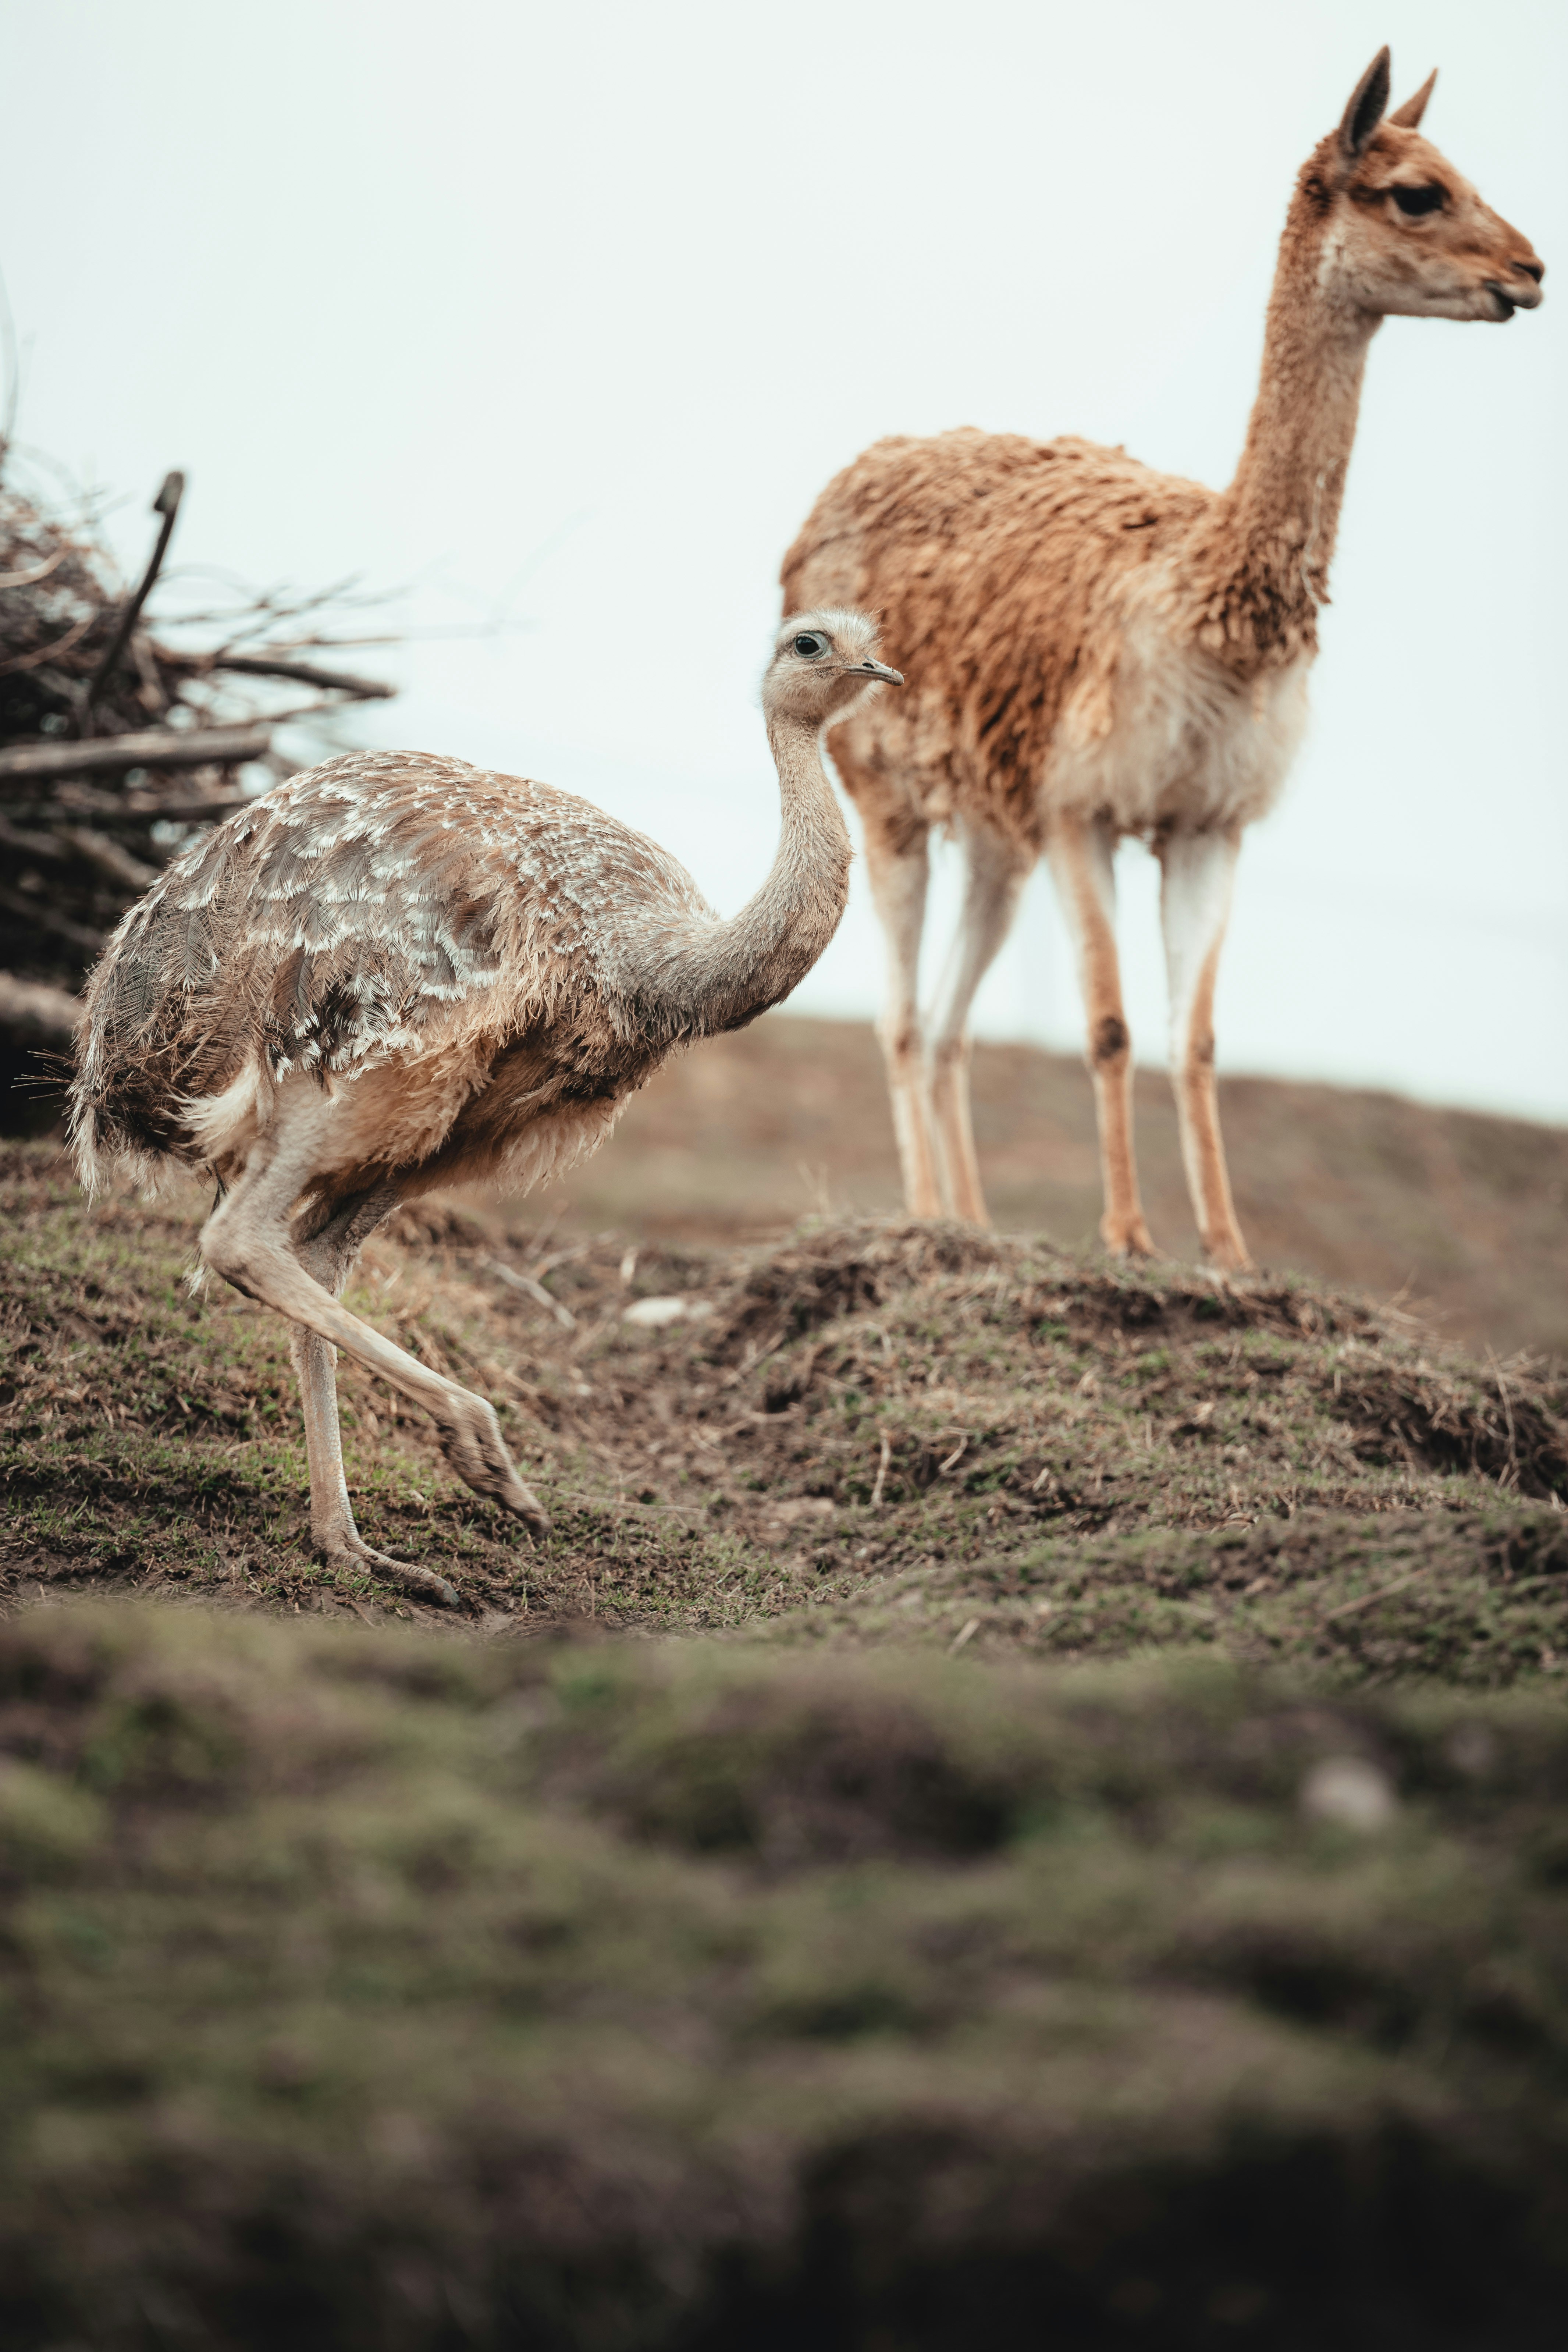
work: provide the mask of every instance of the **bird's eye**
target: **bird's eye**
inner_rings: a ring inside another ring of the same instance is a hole
[[[793,641],[793,650],[804,658],[818,658],[828,650],[828,644],[826,638],[815,633],[803,633],[796,635]]]
[[[1398,209],[1406,216],[1419,216],[1439,209],[1443,201],[1444,191],[1440,186],[1431,184],[1416,188],[1395,186],[1390,192]]]

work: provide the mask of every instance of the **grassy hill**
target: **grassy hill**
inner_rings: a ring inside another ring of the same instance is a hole
[[[350,1302],[420,1354],[490,1394],[556,1528],[541,1549],[451,1480],[426,1429],[349,1365],[341,1370],[350,1484],[367,1536],[452,1578],[462,1606],[446,1612],[309,1560],[302,1442],[280,1327],[238,1297],[185,1288],[200,1198],[85,1209],[51,1146],[12,1146],[1,1164],[0,2001],[12,2026],[0,2074],[0,2338],[9,2346],[561,2347],[561,2352],[719,2352],[721,2347],[1321,2347],[1528,2352],[1556,2342],[1568,2275],[1568,1391],[1552,1367],[1460,1352],[1394,1310],[1293,1273],[1224,1284],[1178,1262],[1132,1270],[1048,1244],[834,1213],[765,1241],[661,1233],[654,1151],[638,1221],[605,1234],[629,1138],[566,1217],[433,1202],[367,1249]],[[683,1302],[663,1327],[626,1318],[651,1297]]]

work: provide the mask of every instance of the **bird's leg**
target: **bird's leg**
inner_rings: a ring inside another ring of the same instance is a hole
[[[1030,863],[1026,852],[988,827],[968,824],[963,835],[966,877],[957,962],[935,1021],[931,1052],[931,1100],[946,1204],[952,1215],[982,1226],[989,1224],[973,1140],[969,1083],[970,1061],[969,1016],[978,987],[1007,936]]]
[[[295,1256],[288,1223],[290,1211],[319,1167],[321,1139],[318,1123],[332,1108],[327,1098],[296,1096],[291,1104],[281,1104],[246,1168],[204,1227],[199,1244],[205,1262],[240,1290],[347,1353],[433,1417],[449,1465],[468,1486],[521,1519],[538,1538],[549,1533],[550,1522],[538,1500],[519,1477],[507,1451],[493,1406],[422,1363],[342,1307]]]
[[[300,1385],[310,1478],[312,1547],[330,1568],[371,1569],[412,1592],[447,1606],[460,1606],[460,1595],[448,1581],[431,1570],[395,1559],[366,1543],[355,1526],[344,1473],[335,1378],[336,1349],[317,1333],[297,1323],[290,1325],[290,1353]],[[361,1244],[397,1202],[397,1190],[388,1187],[354,1198],[305,1241],[296,1238],[295,1249],[301,1265],[337,1299]]]

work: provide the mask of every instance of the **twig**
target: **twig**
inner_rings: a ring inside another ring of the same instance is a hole
[[[89,818],[96,827],[121,825],[142,828],[156,821],[188,822],[221,818],[237,809],[253,806],[259,796],[231,794],[205,799],[141,803],[115,801],[84,807],[59,802],[8,803],[6,816],[19,824],[38,823],[57,824],[62,819],[76,821]],[[0,839],[5,839],[13,829],[0,822]]]
[[[78,923],[27,895],[0,884],[0,908],[25,920],[35,929],[58,938],[95,957],[100,953],[105,943],[105,935],[100,931]]]
[[[555,1230],[564,1213],[568,1203],[563,1201],[549,1213],[534,1236],[528,1258],[529,1267],[536,1267],[543,1256],[546,1244],[553,1235]]]
[[[1399,1591],[1428,1572],[1428,1566],[1424,1565],[1390,1582],[1344,1603],[1327,1612],[1321,1622],[1325,1624],[1357,1612],[1391,1594]]]
[[[606,1236],[595,1236],[584,1242],[558,1250],[541,1259],[537,1255],[530,1261],[534,1278],[540,1280],[548,1273],[565,1264],[574,1262],[589,1255]]]
[[[572,1329],[576,1328],[577,1318],[569,1309],[530,1276],[520,1274],[499,1259],[491,1258],[487,1261],[489,1269],[510,1286],[521,1292],[552,1313],[562,1328]]]
[[[979,1629],[980,1620],[976,1617],[971,1617],[965,1623],[949,1647],[949,1654],[954,1654],[963,1648]]]
[[[63,546],[38,566],[27,571],[20,571],[0,575],[0,590],[37,585],[52,573],[65,559],[68,549]]]
[[[0,750],[0,785],[13,779],[63,778],[83,773],[120,773],[133,768],[189,768],[208,764],[229,764],[262,758],[271,746],[271,725],[256,724],[205,729],[145,730],[83,743],[51,742],[15,745]]]
[[[184,475],[175,469],[166,475],[151,509],[163,519],[155,544],[139,586],[126,603],[106,650],[86,688],[81,706],[84,719],[119,663],[146,599],[161,570],[174,526],[184,486]]]
[[[943,1475],[957,1465],[966,1450],[968,1439],[965,1435],[961,1438],[957,1446],[951,1454],[938,1465],[938,1475]]]
[[[141,893],[158,878],[158,869],[139,860],[109,837],[88,826],[59,826],[57,838],[74,851],[117,887]]]
[[[1492,1349],[1489,1348],[1487,1351],[1489,1367],[1492,1373],[1503,1410],[1508,1435],[1509,1470],[1517,1481],[1519,1472],[1517,1440],[1513,1413],[1508,1396],[1504,1375]]]
[[[870,1507],[873,1510],[879,1508],[882,1502],[886,1478],[890,1463],[891,1446],[886,1432],[880,1433],[880,1460],[871,1497]]]
[[[79,1001],[60,989],[40,982],[20,980],[7,972],[0,971],[0,1027],[34,1034],[51,1042],[70,1044],[81,1010]]]
[[[73,648],[89,631],[98,616],[96,613],[89,613],[49,645],[23,656],[15,656],[0,664],[0,674],[28,672],[63,656]]]
[[[0,846],[25,856],[54,863],[67,863],[68,854],[52,834],[32,834],[16,827],[0,818]]]
[[[340,692],[355,699],[392,698],[398,690],[392,685],[349,673],[334,671],[296,659],[263,654],[236,654],[216,655],[208,666],[210,669],[282,679]]]

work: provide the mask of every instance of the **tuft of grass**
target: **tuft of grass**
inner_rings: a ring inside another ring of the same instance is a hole
[[[1544,2347],[1568,2286],[1562,2149],[1568,2053],[1568,1718],[1549,1697],[1315,1693],[1209,1658],[1071,1669],[574,1641],[448,1644],[184,1611],[33,1608],[0,1629],[0,1998],[7,2011],[0,2169],[0,2322],[6,2345],[496,2346],[678,2347],[819,2341],[942,2347],[1078,2343]]]

